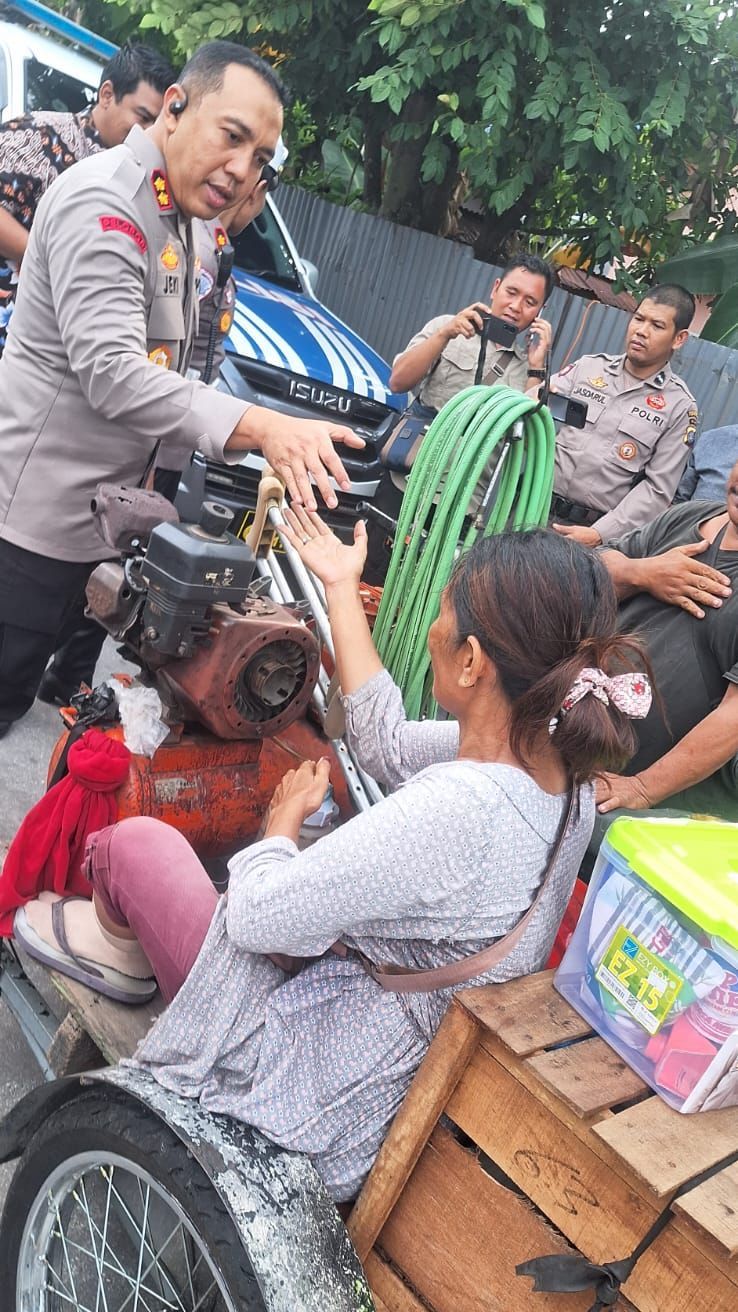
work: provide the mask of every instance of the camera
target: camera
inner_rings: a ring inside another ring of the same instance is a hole
[[[483,336],[486,341],[492,341],[505,349],[509,349],[513,344],[517,335],[517,330],[512,324],[488,312],[480,311],[480,316],[483,322],[483,327],[474,329],[478,335]]]

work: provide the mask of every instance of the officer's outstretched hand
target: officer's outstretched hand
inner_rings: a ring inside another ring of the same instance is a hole
[[[311,510],[317,509],[311,478],[325,503],[330,508],[337,506],[337,498],[330,481],[331,477],[342,491],[349,490],[350,480],[333,444],[338,441],[358,450],[365,445],[364,439],[346,427],[326,421],[295,418],[260,406],[251,406],[244,414],[225,445],[226,450],[259,450],[284,483],[290,500]]]

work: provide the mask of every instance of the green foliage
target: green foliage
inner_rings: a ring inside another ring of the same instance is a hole
[[[657,267],[656,277],[659,282],[677,282],[697,294],[717,295],[718,298],[700,335],[704,339],[734,348],[738,347],[738,236],[729,234],[700,245],[694,245]]]
[[[725,293],[738,282],[738,236],[730,234],[701,245],[694,244],[671,259],[660,265],[656,272],[657,282],[678,282],[694,293],[712,295]]]
[[[734,348],[738,348],[738,283],[728,289],[718,300],[714,306],[710,316],[699,335],[704,339],[718,343],[724,346]]]
[[[672,0],[647,7],[636,0],[322,0],[104,0],[142,17],[141,22],[165,35],[175,56],[185,55],[201,42],[219,35],[246,42],[274,57],[315,126],[315,150],[302,150],[298,179],[314,183],[324,162],[320,147],[338,137],[337,124],[360,123],[359,137],[381,133],[388,152],[384,213],[416,213],[419,225],[441,228],[441,214],[426,202],[434,190],[448,198],[458,177],[486,210],[487,256],[522,237],[547,245],[564,236],[579,246],[582,260],[605,262],[628,246],[642,249],[641,270],[679,249],[685,224],[668,216],[693,198],[687,223],[697,239],[721,227],[720,209],[736,171],[738,95],[738,14],[729,0]]]

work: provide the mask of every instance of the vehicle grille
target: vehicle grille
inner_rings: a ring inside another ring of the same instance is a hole
[[[325,384],[238,356],[228,357],[251,389],[265,396],[280,399],[318,416],[349,424],[372,434],[382,429],[389,418],[396,413],[392,408],[380,402]]]

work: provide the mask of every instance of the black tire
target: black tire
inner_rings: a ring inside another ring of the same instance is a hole
[[[129,1100],[115,1090],[88,1090],[53,1114],[34,1135],[20,1159],[10,1185],[0,1227],[0,1287],[4,1312],[31,1312],[31,1299],[19,1290],[19,1262],[30,1245],[25,1226],[56,1172],[64,1172],[64,1164],[87,1154],[96,1154],[103,1164],[107,1156],[130,1163],[139,1173],[128,1176],[123,1165],[120,1180],[137,1182],[141,1171],[178,1205],[235,1310],[239,1312],[267,1312],[255,1276],[229,1212],[203,1170],[172,1131],[148,1109]],[[34,1300],[32,1312],[68,1312],[69,1303],[52,1294],[38,1306]],[[225,1297],[217,1293],[205,1303],[207,1311],[229,1307]]]

